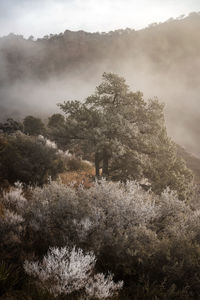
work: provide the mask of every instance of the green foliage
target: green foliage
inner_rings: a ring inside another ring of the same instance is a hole
[[[25,134],[32,135],[32,136],[36,136],[40,134],[43,134],[45,129],[43,122],[42,123],[41,119],[32,116],[28,116],[23,120],[24,130]]]
[[[57,153],[57,150],[50,147],[44,145],[36,138],[23,135],[18,135],[13,137],[1,137],[0,142],[0,176],[1,180],[6,179],[11,183],[18,181],[28,184],[42,184],[47,182],[49,176],[56,179],[57,174],[63,170],[63,164]]]
[[[21,122],[16,121],[11,118],[10,118],[4,123],[0,123],[0,130],[1,130],[5,133],[10,134],[15,132],[19,130],[19,131],[23,131],[23,124],[19,123]]]
[[[68,150],[69,146],[70,140],[68,136],[68,130],[67,130],[64,116],[60,114],[53,114],[53,115],[49,117],[48,123],[47,126],[48,126],[47,130],[47,134],[50,139],[54,141],[55,141],[59,148],[64,150]]]
[[[129,90],[124,78],[112,73],[103,73],[103,82],[96,88],[96,92],[91,96],[87,98],[84,102],[74,101],[65,102],[59,105],[66,115],[65,129],[62,128],[61,135],[66,136],[66,142],[69,148],[73,151],[77,148],[94,159],[96,168],[96,175],[99,176],[99,170],[102,166],[103,176],[118,180],[136,180],[148,179],[150,187],[157,193],[160,193],[168,186],[172,189],[177,191],[180,198],[185,199],[189,197],[192,179],[192,175],[185,165],[176,155],[176,148],[172,141],[168,138],[164,120],[163,105],[156,99],[145,102],[142,93],[138,92],[134,93]]]
[[[50,117],[49,118],[48,123],[48,127],[53,128],[58,128],[63,126],[64,124],[64,120],[65,122],[64,116],[60,114],[54,114]]]

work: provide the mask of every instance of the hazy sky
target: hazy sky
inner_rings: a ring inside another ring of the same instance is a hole
[[[177,17],[183,14],[187,14],[193,11],[200,11],[200,0],[0,0],[0,36],[6,35],[12,32],[18,34],[22,34],[25,36],[33,35],[36,37],[40,37],[50,33],[60,33],[67,29],[72,30],[83,30],[92,32],[99,31],[106,31],[128,27],[137,29],[142,28],[153,22],[161,22],[173,17]]]

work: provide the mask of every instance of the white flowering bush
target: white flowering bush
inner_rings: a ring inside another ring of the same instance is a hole
[[[113,276],[109,275],[107,278],[102,274],[97,274],[92,277],[96,260],[95,256],[91,251],[84,254],[82,250],[74,247],[70,250],[68,247],[58,248],[53,247],[49,250],[47,254],[43,259],[41,263],[37,262],[31,262],[25,261],[24,266],[26,273],[39,279],[40,284],[56,297],[57,296],[63,294],[70,294],[79,290],[85,289],[86,295],[90,298],[94,297],[98,299],[106,299],[112,296],[117,291],[122,288],[123,283],[121,282],[115,284],[113,281]]]

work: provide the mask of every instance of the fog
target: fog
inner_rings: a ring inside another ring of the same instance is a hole
[[[106,34],[92,34],[81,32],[75,33],[66,31],[63,35],[56,35],[36,41],[26,40],[19,36],[11,36],[0,40],[0,98],[1,120],[10,117],[21,119],[28,114],[40,116],[45,119],[51,114],[59,111],[56,103],[74,99],[83,99],[94,92],[95,88],[101,81],[101,76],[104,71],[117,73],[125,78],[133,91],[141,90],[146,100],[156,97],[165,104],[165,114],[168,133],[175,141],[200,157],[199,126],[200,112],[199,95],[200,42],[198,38],[198,34],[200,27],[200,14],[194,14],[184,20],[172,20],[163,24],[153,25],[145,30],[135,31],[130,30],[113,32]]]
[[[50,33],[62,32],[67,28],[71,30],[83,30],[91,32],[102,31],[106,31],[129,27],[137,29],[146,27],[149,23],[163,21],[182,14],[187,14],[192,11],[196,11],[200,8],[199,4],[199,0],[166,0],[164,1],[158,0],[97,0],[25,0],[0,0],[0,36],[9,34],[10,32],[14,32],[18,34],[22,34],[27,37],[31,35],[40,37]]]
[[[89,92],[92,93],[92,85],[90,86],[86,81],[79,79],[69,79],[68,77],[58,80],[56,78],[52,78],[45,81],[31,80],[26,80],[22,82],[21,81],[13,84],[11,88],[3,87],[1,89],[1,108],[4,112],[0,118],[5,120],[8,117],[12,116],[20,120],[26,115],[36,115],[42,117],[46,117],[55,112],[60,112],[56,104],[65,100],[80,99],[87,96]]]

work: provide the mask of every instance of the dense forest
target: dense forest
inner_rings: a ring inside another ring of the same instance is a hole
[[[105,33],[90,33],[82,31],[74,32],[67,30],[63,33],[47,36],[36,40],[32,37],[25,39],[21,36],[13,34],[0,38],[0,89],[1,101],[0,106],[1,118],[10,116],[11,112],[16,116],[23,116],[34,113],[47,116],[47,112],[52,113],[55,109],[55,104],[66,99],[81,98],[85,97],[92,92],[94,86],[99,82],[101,75],[104,71],[117,73],[127,78],[129,85],[134,89],[143,91],[146,97],[151,98],[156,96],[166,104],[165,112],[167,125],[169,133],[177,142],[198,155],[199,151],[199,144],[198,140],[199,130],[197,125],[199,121],[199,95],[198,91],[199,85],[200,43],[199,39],[200,21],[200,13],[192,13],[187,17],[182,16],[177,19],[171,19],[163,23],[151,25],[147,28],[136,31],[132,29],[121,30]]]

